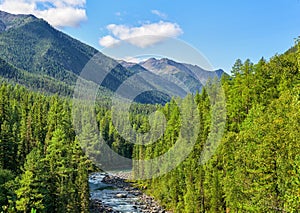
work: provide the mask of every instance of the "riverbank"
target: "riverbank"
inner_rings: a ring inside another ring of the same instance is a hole
[[[125,203],[127,198],[132,198],[136,199],[131,204],[133,209],[136,209],[131,212],[152,213],[168,213],[164,208],[160,206],[158,202],[151,197],[145,194],[140,190],[132,185],[131,183],[125,180],[129,177],[127,173],[119,173],[112,175],[105,175],[101,182],[108,185],[112,186],[122,192],[114,194],[115,199],[124,200]],[[107,212],[118,213],[123,211],[117,211],[111,206],[102,202],[101,200],[96,198],[91,198],[90,213]]]

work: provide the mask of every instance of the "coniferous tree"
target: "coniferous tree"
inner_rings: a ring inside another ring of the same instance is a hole
[[[16,206],[18,211],[26,212],[30,212],[32,207],[41,212],[46,212],[46,205],[45,201],[47,200],[47,194],[48,192],[46,186],[47,182],[46,181],[47,173],[45,173],[44,166],[42,159],[41,151],[35,148],[28,154],[26,158],[26,162],[24,166],[24,172],[21,176],[19,183],[19,187],[16,192],[17,197]]]

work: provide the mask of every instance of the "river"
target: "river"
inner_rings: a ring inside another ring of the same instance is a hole
[[[153,212],[162,213],[166,212],[163,208],[158,205],[152,198],[142,193],[137,189],[128,184],[121,179],[117,177],[111,175],[108,177],[112,180],[111,184],[102,182],[106,178],[108,178],[107,174],[101,173],[94,173],[89,176],[89,184],[90,188],[91,200],[99,206],[95,210],[90,212],[110,212],[133,213],[138,213]]]

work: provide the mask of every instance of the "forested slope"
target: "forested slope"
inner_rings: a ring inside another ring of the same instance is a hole
[[[103,54],[97,50],[77,40],[54,28],[47,22],[32,15],[15,15],[0,11],[0,56],[1,64],[6,63],[15,69],[1,69],[0,76],[7,81],[21,84],[31,89],[49,93],[58,93],[65,96],[71,96],[78,78],[91,60],[92,59],[97,61],[94,68],[95,73],[84,77],[88,81],[97,81],[99,78],[95,78],[95,74],[105,77],[101,83],[102,86],[100,96],[107,99],[108,91],[115,92],[119,86],[131,77],[138,73],[142,73],[146,75],[148,79],[137,78],[132,83],[131,87],[140,91],[147,90],[156,90],[146,94],[142,94],[134,100],[144,103],[166,103],[170,98],[165,94],[157,92],[163,90],[160,88],[174,90],[178,96],[183,96],[187,93],[175,83],[164,79],[139,66],[127,68],[123,67],[119,62]],[[191,80],[191,74],[183,72],[182,75]],[[183,80],[187,85],[191,82]],[[198,91],[202,87],[197,87]],[[196,91],[195,87],[192,91]]]
[[[232,77],[223,77],[222,84],[225,91],[227,112],[226,129],[221,142],[216,152],[206,164],[200,164],[200,155],[205,146],[205,142],[211,131],[211,108],[209,97],[205,91],[197,95],[194,99],[198,106],[201,119],[201,125],[197,142],[192,153],[181,165],[171,172],[158,178],[139,182],[143,188],[147,188],[147,192],[153,195],[167,207],[176,212],[298,212],[300,208],[300,146],[299,142],[300,134],[300,49],[299,42],[294,48],[281,55],[276,55],[268,61],[262,58],[256,65],[249,60],[243,61],[237,60],[232,69]],[[171,102],[163,108],[168,116],[168,126],[163,138],[153,145],[145,147],[135,146],[134,157],[145,159],[154,158],[165,152],[174,145],[179,136],[180,124],[180,114],[175,102]],[[149,172],[149,168],[145,168],[142,164],[135,167],[145,173]]]
[[[91,167],[91,163],[85,156],[81,148],[73,130],[71,117],[70,102],[56,96],[48,97],[41,94],[31,92],[19,86],[14,87],[3,82],[0,88],[0,205],[4,212],[30,212],[32,208],[40,212],[88,212],[89,198],[88,175],[88,171]]]

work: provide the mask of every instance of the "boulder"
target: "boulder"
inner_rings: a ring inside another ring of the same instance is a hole
[[[116,193],[116,197],[119,198],[126,198],[127,196],[127,194],[118,193],[117,195]]]

